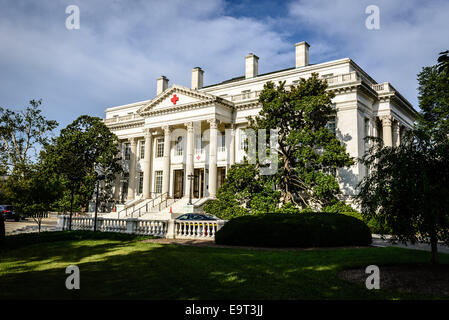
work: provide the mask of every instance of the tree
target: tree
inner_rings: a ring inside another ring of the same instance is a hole
[[[449,57],[447,56],[449,51],[445,51],[440,54],[438,65],[424,67],[418,75],[418,80],[419,84],[418,91],[419,93],[418,98],[421,111],[418,120],[418,126],[431,134],[434,141],[444,141],[448,139],[449,135]]]
[[[94,191],[97,176],[101,174],[105,175],[106,183],[112,183],[116,173],[120,173],[122,169],[119,163],[118,144],[118,139],[101,120],[99,117],[81,116],[61,131],[60,136],[56,138],[52,144],[48,146],[42,154],[45,162],[52,168],[53,172],[63,177],[66,188],[70,196],[70,217],[72,217],[74,201],[76,195],[81,207],[87,208],[89,199],[91,199]],[[71,227],[71,220],[70,218],[69,230]]]
[[[314,206],[325,207],[337,203],[340,190],[335,174],[337,168],[350,166],[354,162],[345,151],[345,147],[327,127],[328,122],[335,113],[331,101],[335,95],[327,90],[327,82],[318,78],[318,74],[314,73],[310,78],[306,79],[301,78],[297,86],[291,86],[289,90],[285,87],[285,81],[276,86],[273,82],[267,82],[259,98],[262,108],[257,117],[250,119],[250,127],[254,129],[278,130],[278,171],[271,177],[281,194],[280,200],[282,204],[293,203],[297,206],[303,208]],[[268,151],[270,142],[266,141]]]
[[[244,163],[231,166],[224,183],[217,193],[217,199],[209,202],[205,207],[205,211],[225,219],[245,214],[274,213],[297,213],[300,209],[309,210],[313,207],[323,209],[341,209],[346,206],[339,201],[340,190],[335,174],[337,168],[352,165],[353,161],[345,151],[345,147],[327,127],[328,122],[335,113],[331,101],[334,95],[327,91],[327,82],[319,79],[317,73],[306,79],[300,79],[299,84],[286,89],[284,81],[277,86],[272,82],[267,82],[259,98],[262,108],[256,118],[249,118],[249,128],[254,130],[256,134],[255,141],[265,145],[265,155],[259,154],[260,150],[256,147],[255,158],[259,160],[255,164],[246,157]],[[276,152],[279,170],[269,175],[261,174],[261,169],[266,165],[263,160],[271,152]],[[276,130],[278,134],[277,147],[273,148],[270,134],[270,130]],[[258,139],[259,129],[265,130],[266,136]],[[247,150],[254,145],[249,138]]]
[[[229,170],[222,186],[217,193],[217,199],[209,201],[205,206],[204,210],[209,213],[213,214],[222,219],[227,219],[243,215],[275,212],[278,208],[280,192],[273,190],[272,180],[267,177],[260,176],[257,167],[253,164],[244,163],[233,165]]]
[[[449,245],[449,98],[449,73],[447,67],[441,67],[437,66],[427,67],[418,75],[419,85],[419,101],[421,110],[415,129],[404,138],[400,146],[392,147],[384,147],[381,140],[375,138],[372,146],[361,160],[369,170],[369,174],[359,184],[360,190],[357,199],[361,206],[364,217],[375,219],[379,222],[388,226],[393,234],[401,241],[425,241],[431,244],[431,260],[434,264],[438,262],[438,241],[442,241]],[[448,60],[439,59],[441,66]]]
[[[26,168],[32,161],[30,151],[34,150],[37,157],[36,147],[42,146],[48,142],[48,134],[57,127],[58,123],[53,120],[46,120],[40,108],[42,101],[31,100],[30,105],[23,111],[18,112],[0,107],[0,163],[10,171],[18,171],[22,176]]]
[[[30,217],[37,223],[39,232],[40,234],[42,220],[51,209],[53,204],[61,195],[63,190],[60,178],[43,167],[43,163],[41,162],[28,168],[28,170],[22,175],[17,173],[11,176],[8,181],[7,188],[8,191],[11,195],[12,203],[18,212],[22,215]]]
[[[432,257],[431,262],[437,263],[437,244],[439,239],[449,244],[449,144],[434,145],[425,131],[416,131],[405,138],[402,144],[396,147],[384,147],[381,141],[377,141],[364,156],[361,162],[369,168],[369,174],[360,183],[360,191],[357,197],[357,201],[361,206],[361,212],[365,219],[373,218],[389,227],[392,233],[401,241],[406,242],[426,241],[431,243]]]

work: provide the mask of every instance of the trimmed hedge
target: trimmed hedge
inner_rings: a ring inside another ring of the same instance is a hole
[[[337,246],[370,245],[372,239],[370,230],[364,222],[355,218],[341,214],[329,213],[303,213],[301,214],[270,214],[254,216],[249,215],[232,219],[225,224],[215,235],[215,242],[218,244],[231,245],[240,245],[274,247],[330,247]]]

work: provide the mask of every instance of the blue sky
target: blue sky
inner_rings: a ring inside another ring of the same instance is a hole
[[[417,108],[416,75],[423,66],[435,64],[439,52],[449,49],[449,1],[388,0],[378,1],[351,0],[233,1],[216,0],[174,1],[152,1],[30,0],[0,0],[0,106],[16,109],[25,107],[29,100],[42,98],[44,112],[47,118],[57,120],[62,128],[82,114],[103,117],[105,108],[153,98],[155,94],[157,77],[164,75],[170,79],[170,84],[190,85],[191,68],[199,65],[205,72],[205,86],[244,74],[244,56],[251,52],[259,56],[259,72],[263,73],[294,66],[294,43],[306,40],[310,45],[310,63],[317,63],[349,56],[378,82],[389,81]],[[368,30],[365,26],[365,7],[376,4],[380,10],[380,30]],[[80,10],[80,30],[67,30],[65,8],[70,5],[77,5]]]

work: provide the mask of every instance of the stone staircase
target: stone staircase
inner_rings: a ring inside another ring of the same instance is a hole
[[[128,208],[126,213],[113,212],[103,215],[104,218],[118,218],[122,219],[134,217],[135,218],[150,220],[161,220],[177,218],[179,216],[186,213],[186,207],[189,202],[188,196],[183,198],[177,199],[168,198],[168,199],[161,198],[155,202],[155,199],[147,199],[143,200],[134,207],[136,208]],[[206,198],[193,198],[192,203],[194,206],[194,212],[202,212],[202,206],[210,199]]]

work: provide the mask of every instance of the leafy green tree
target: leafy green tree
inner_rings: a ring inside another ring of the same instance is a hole
[[[266,131],[265,141],[258,141],[265,145],[267,154],[261,155],[256,147],[256,158],[260,160],[271,152],[277,152],[278,170],[271,175],[262,175],[260,170],[264,165],[263,161],[256,161],[257,164],[250,164],[247,158],[243,164],[231,166],[224,183],[217,193],[217,199],[208,203],[205,207],[206,211],[225,218],[246,214],[273,213],[295,213],[300,212],[299,208],[308,210],[312,207],[327,208],[340,208],[344,206],[338,198],[340,191],[338,182],[335,176],[336,168],[353,165],[353,161],[345,151],[345,147],[327,127],[329,120],[335,113],[330,100],[335,96],[327,90],[327,82],[319,79],[316,73],[309,78],[300,80],[298,85],[286,89],[284,81],[277,86],[272,82],[267,82],[259,98],[262,108],[256,118],[249,118],[249,128],[254,130],[257,137],[260,128]],[[278,131],[278,138],[276,150],[271,150],[270,130]],[[253,144],[248,140],[248,146]]]
[[[438,64],[433,66],[424,67],[418,75],[419,86],[418,89],[419,93],[418,98],[421,111],[418,120],[418,126],[422,128],[431,134],[434,141],[444,141],[448,139],[449,135],[449,63],[448,50],[441,53]]]
[[[418,76],[419,84],[419,101],[421,110],[416,128],[406,136],[400,146],[392,147],[384,147],[381,140],[375,139],[371,148],[361,160],[369,169],[369,174],[360,182],[360,190],[357,199],[361,206],[364,217],[373,218],[382,225],[386,225],[397,238],[402,241],[426,241],[431,243],[431,263],[438,263],[438,241],[442,241],[449,245],[449,109],[449,74],[447,66],[447,51],[445,59],[439,59],[439,65],[424,68]]]
[[[37,224],[40,233],[42,220],[51,209],[53,204],[61,195],[63,191],[62,183],[59,177],[43,167],[43,163],[39,163],[30,167],[23,176],[19,174],[14,174],[8,179],[7,190],[11,194],[12,204],[21,215],[31,217]]]
[[[438,259],[437,253],[438,249],[437,244],[439,240],[444,241],[449,244],[449,144],[443,144],[435,145],[426,131],[415,131],[414,135],[404,138],[404,143],[396,147],[384,147],[381,142],[376,142],[364,156],[361,162],[369,168],[370,173],[360,182],[360,190],[357,199],[361,206],[361,212],[365,219],[373,218],[383,225],[386,225],[399,240],[405,242],[427,241],[431,243],[432,257],[431,262],[437,263]]]
[[[346,167],[352,165],[353,161],[345,151],[345,147],[327,127],[328,122],[335,112],[330,101],[335,95],[327,90],[327,81],[320,80],[315,72],[310,78],[306,79],[301,78],[298,84],[287,89],[283,81],[277,86],[272,82],[267,82],[259,98],[262,108],[257,117],[250,119],[250,127],[254,129],[278,130],[278,157],[279,161],[278,170],[271,178],[275,181],[276,188],[281,194],[280,200],[282,204],[293,203],[300,208],[313,207],[323,207],[337,203],[340,190],[335,174],[337,168]],[[267,150],[269,150],[269,142],[267,141]]]
[[[53,172],[63,177],[65,186],[70,196],[70,217],[72,217],[74,201],[77,197],[78,203],[82,208],[87,209],[88,202],[92,197],[94,190],[97,176],[101,174],[105,176],[106,183],[112,183],[115,177],[115,174],[121,172],[122,169],[119,163],[119,155],[117,151],[118,140],[115,134],[114,135],[99,117],[81,116],[61,131],[60,136],[56,138],[52,144],[47,146],[46,150],[41,154],[45,162],[52,168]]]
[[[243,163],[233,165],[229,170],[223,184],[219,189],[217,193],[217,199],[209,201],[205,206],[204,210],[209,213],[213,214],[222,219],[227,219],[238,216],[250,214],[255,214],[275,212],[278,207],[280,192],[273,190],[272,180],[266,177],[259,175],[259,171],[254,164]]]
[[[9,172],[16,171],[23,176],[27,167],[33,162],[31,151],[36,149],[48,142],[50,132],[57,127],[58,123],[53,120],[46,120],[40,108],[42,101],[30,100],[30,105],[25,110],[19,111],[15,111],[0,107],[0,162],[3,168],[7,168]],[[33,156],[38,156],[37,151]]]

